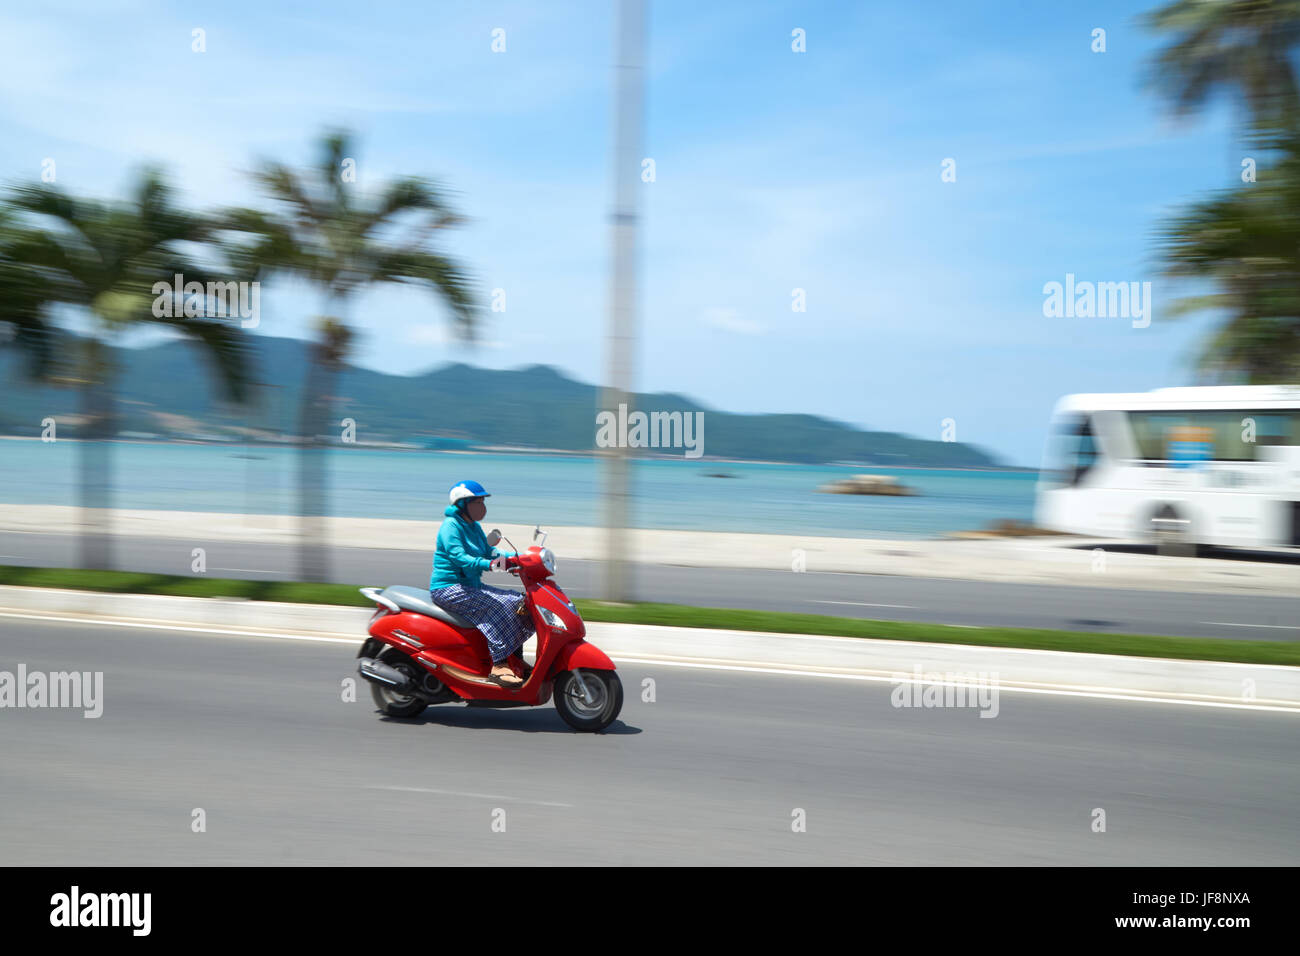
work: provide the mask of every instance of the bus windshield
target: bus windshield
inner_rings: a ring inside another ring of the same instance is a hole
[[[1090,419],[1087,415],[1075,413],[1059,417],[1051,426],[1042,478],[1047,486],[1060,487],[1077,484],[1096,462],[1098,453]]]

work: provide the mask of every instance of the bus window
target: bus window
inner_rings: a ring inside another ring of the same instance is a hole
[[[1060,417],[1054,424],[1049,437],[1044,473],[1047,483],[1054,486],[1076,485],[1095,463],[1097,458],[1097,447],[1089,416],[1075,414]]]
[[[1140,459],[1188,466],[1203,461],[1220,461],[1239,462],[1257,460],[1260,445],[1297,445],[1300,418],[1293,412],[1283,411],[1217,410],[1196,411],[1134,411],[1126,413]]]
[[[1214,429],[1205,425],[1194,425],[1182,424],[1169,427],[1165,434],[1165,450],[1162,458],[1179,467],[1193,467],[1200,463],[1216,459],[1216,435]]]

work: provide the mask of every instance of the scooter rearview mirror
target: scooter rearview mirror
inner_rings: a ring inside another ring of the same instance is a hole
[[[487,534],[486,539],[489,547],[495,547],[500,541],[502,537],[502,532],[498,529],[493,529]]]

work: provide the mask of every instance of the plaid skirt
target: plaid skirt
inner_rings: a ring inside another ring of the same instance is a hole
[[[456,584],[431,591],[431,598],[434,603],[471,621],[485,636],[493,663],[497,665],[516,652],[535,630],[531,615],[519,615],[517,611],[525,599],[523,593],[486,584],[476,590]]]

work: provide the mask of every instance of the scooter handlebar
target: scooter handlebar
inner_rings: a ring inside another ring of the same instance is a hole
[[[500,570],[507,571],[511,573],[517,573],[519,568],[519,559],[517,555],[510,556],[504,555],[499,555],[492,561],[492,566],[493,570]]]

